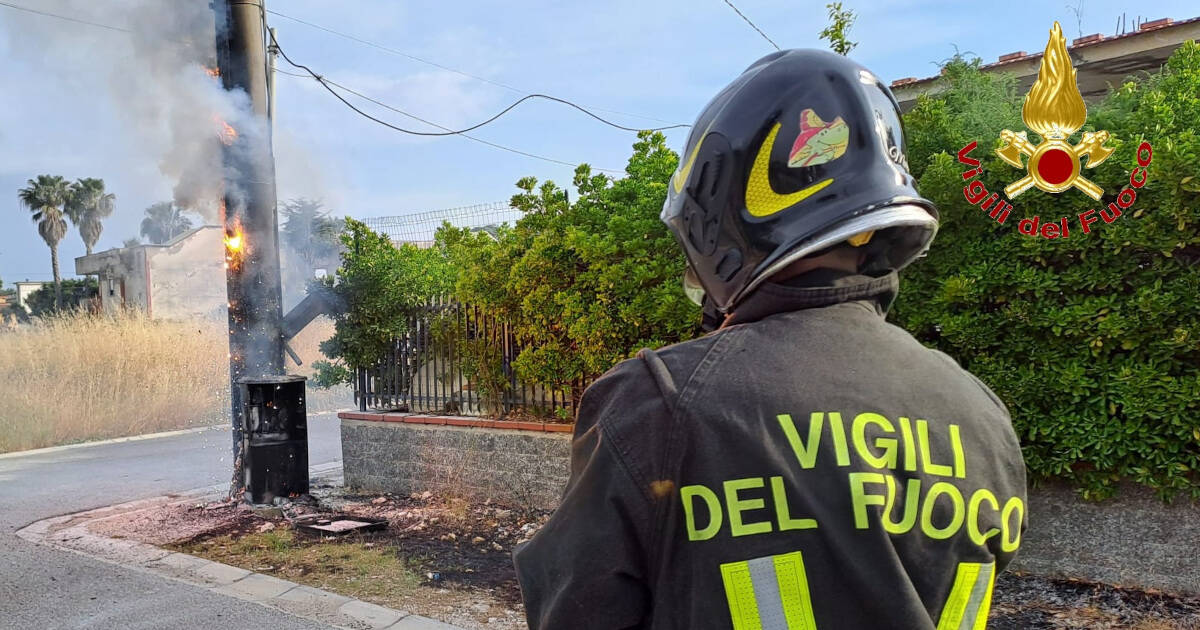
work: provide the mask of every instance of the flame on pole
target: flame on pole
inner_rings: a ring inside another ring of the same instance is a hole
[[[225,230],[226,278],[227,282],[234,468],[231,495],[241,494],[243,481],[241,445],[244,408],[238,380],[247,377],[279,376],[283,374],[282,302],[276,208],[275,176],[268,115],[268,87],[263,0],[212,0],[216,27],[217,67],[210,73],[227,91],[243,91],[249,98],[250,114],[234,122],[217,119],[217,135],[221,143],[225,177],[221,216]]]

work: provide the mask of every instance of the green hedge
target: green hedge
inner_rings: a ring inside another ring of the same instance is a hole
[[[1019,118],[1022,95],[1014,92],[1011,82],[981,74],[976,63],[952,62],[946,72],[947,92],[922,100],[905,118],[911,140],[910,159],[920,173],[920,189],[942,209],[942,229],[927,259],[906,270],[893,319],[923,341],[948,353],[990,385],[1009,406],[1033,478],[1061,478],[1073,482],[1085,496],[1097,498],[1111,494],[1119,480],[1127,479],[1152,487],[1166,499],[1181,492],[1200,498],[1200,246],[1200,136],[1200,47],[1190,42],[1173,54],[1163,74],[1117,87],[1101,104],[1090,107],[1088,130],[1109,130],[1117,150],[1103,165],[1082,172],[1106,191],[1100,203],[1075,190],[1053,195],[1032,189],[1014,199],[1011,217],[1001,226],[964,199],[962,172],[968,170],[953,155],[973,139],[980,145],[971,155],[984,162],[982,180],[989,191],[998,191],[1024,174],[993,155],[1000,129],[1024,130]],[[1078,214],[1114,202],[1136,164],[1135,150],[1143,140],[1154,146],[1148,183],[1138,191],[1135,203],[1111,223],[1093,222],[1090,234],[1081,233]],[[1018,234],[1017,220],[1038,215],[1042,220],[1069,216],[1070,237],[1051,240]]]

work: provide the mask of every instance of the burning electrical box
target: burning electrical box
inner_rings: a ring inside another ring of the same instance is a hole
[[[248,500],[255,504],[271,503],[277,497],[286,498],[307,493],[309,489],[307,435],[305,403],[305,377],[288,375],[238,379],[243,409],[242,446],[244,485]]]

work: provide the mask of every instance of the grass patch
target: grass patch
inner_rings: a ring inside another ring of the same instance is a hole
[[[315,587],[386,606],[403,608],[405,597],[411,594],[421,585],[422,579],[415,562],[400,556],[393,547],[377,545],[367,537],[322,540],[283,530],[234,536],[222,536],[184,545],[173,546],[176,550]]]
[[[134,435],[221,422],[228,416],[228,347],[222,325],[215,323],[152,320],[134,311],[112,316],[72,313],[40,318],[33,324],[0,334],[0,453],[83,441]]]

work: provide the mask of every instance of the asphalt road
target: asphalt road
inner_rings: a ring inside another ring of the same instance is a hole
[[[231,470],[229,430],[215,430],[122,443],[99,444],[46,453],[0,458],[0,627],[24,630],[70,628],[107,629],[304,629],[327,628],[259,605],[215,594],[208,590],[130,570],[76,554],[26,542],[13,533],[28,524],[49,517],[228,482]],[[310,465],[341,460],[339,423],[334,414],[313,414],[309,418]]]

